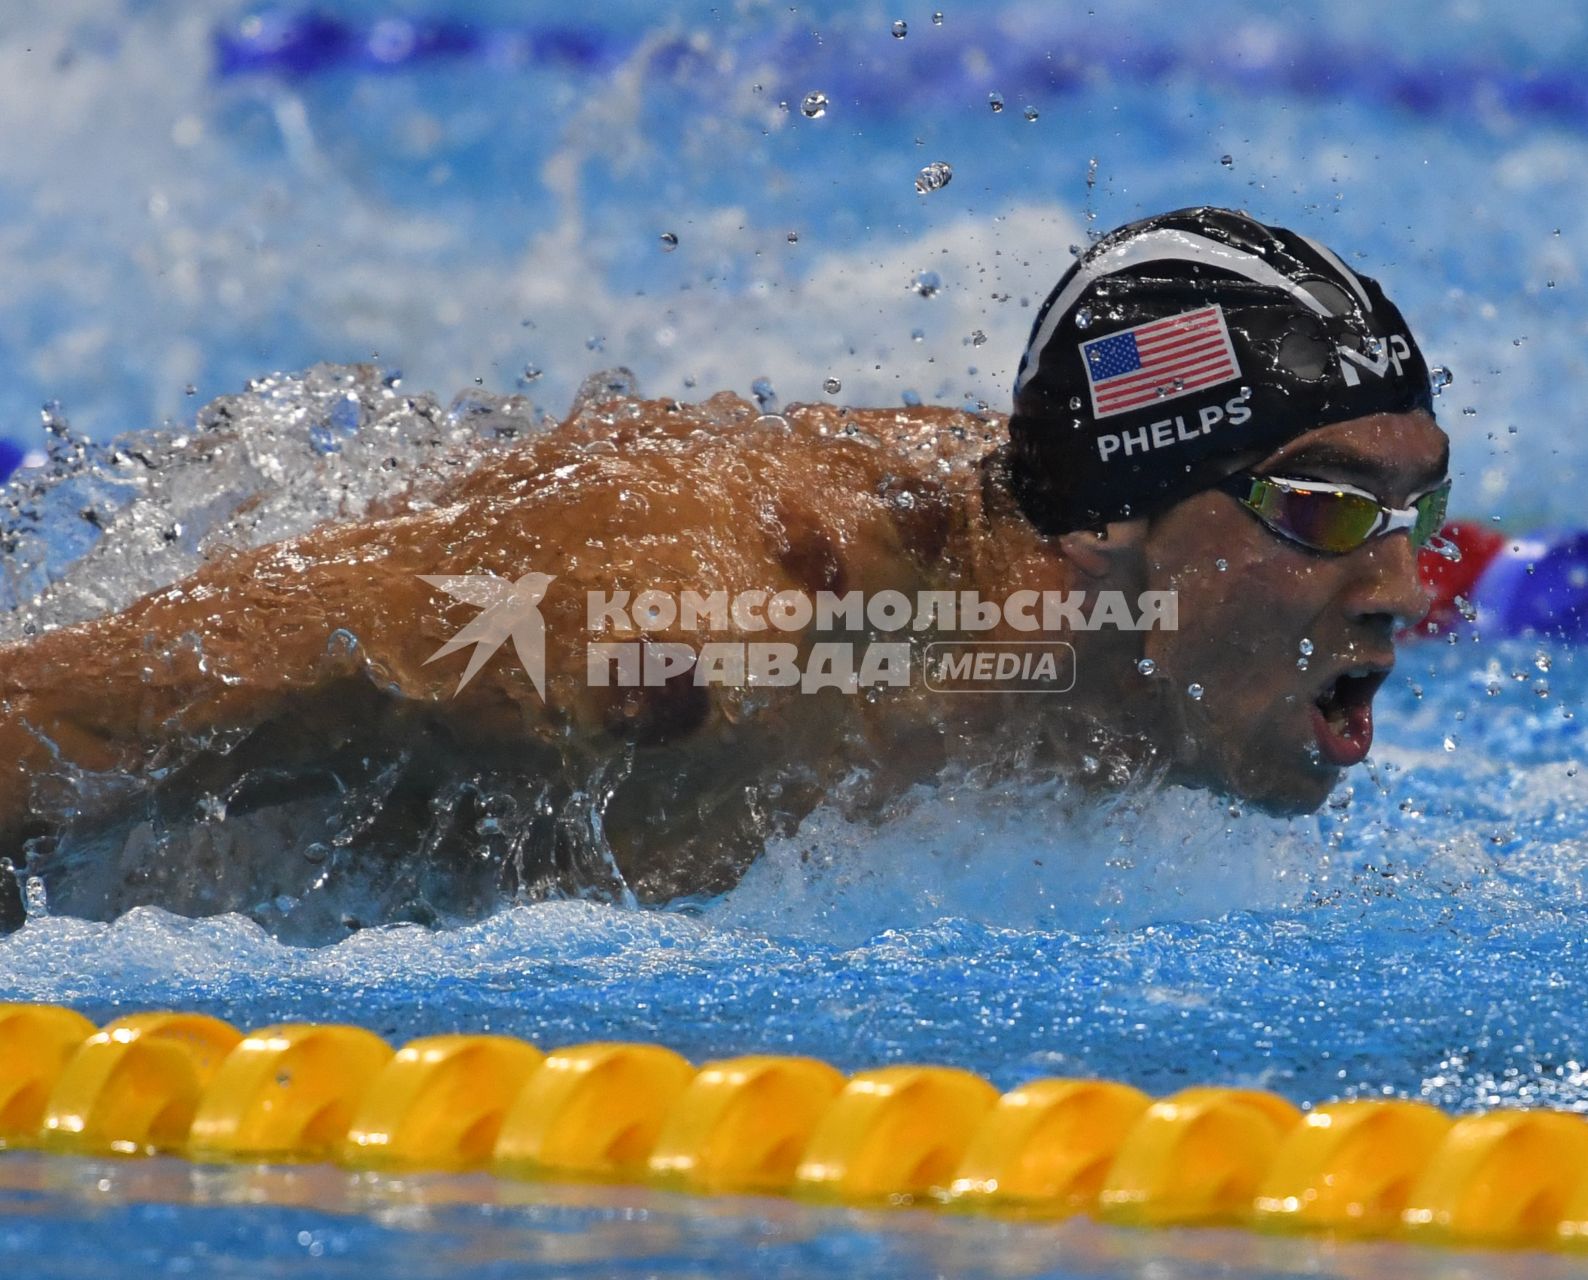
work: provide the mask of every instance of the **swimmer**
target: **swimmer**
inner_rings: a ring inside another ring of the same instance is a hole
[[[1012,415],[798,406],[770,416],[726,393],[698,405],[627,399],[590,407],[420,501],[220,560],[120,612],[0,649],[0,852],[23,874],[67,834],[102,858],[100,912],[164,900],[155,849],[207,885],[178,909],[246,910],[257,887],[236,885],[231,858],[247,839],[281,850],[449,851],[499,893],[630,892],[648,902],[730,887],[770,836],[789,833],[823,799],[866,813],[960,761],[1076,778],[1092,789],[1151,779],[1219,792],[1277,814],[1310,812],[1372,745],[1374,696],[1393,666],[1395,634],[1427,610],[1416,553],[1442,524],[1449,443],[1433,417],[1429,371],[1404,319],[1378,286],[1315,241],[1228,210],[1199,207],[1137,221],[1099,240],[1067,271],[1039,311],[1016,379]],[[855,594],[938,601],[908,655],[941,638],[1010,647],[1033,641],[1031,601],[1058,598],[1069,669],[1064,689],[942,692],[914,669],[864,688],[705,679],[705,642],[790,642],[807,665],[822,643],[900,640],[872,615],[765,617],[768,600]],[[665,603],[716,592],[757,607],[707,621],[633,607],[642,590]],[[939,606],[968,592],[1003,605],[991,626],[969,632]],[[666,678],[624,684],[619,661],[591,660],[592,642],[613,643]],[[337,809],[351,793],[380,798],[359,815]],[[495,838],[498,855],[482,873],[479,847]],[[1109,596],[1125,608],[1085,625]]]

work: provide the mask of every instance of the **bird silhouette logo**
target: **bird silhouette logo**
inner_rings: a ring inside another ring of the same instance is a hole
[[[457,697],[502,645],[511,639],[517,657],[538,694],[545,700],[545,625],[538,606],[555,576],[530,572],[513,581],[491,574],[448,576],[421,576],[421,580],[456,600],[476,606],[481,612],[425,661],[425,666],[473,645],[473,652],[453,696]]]

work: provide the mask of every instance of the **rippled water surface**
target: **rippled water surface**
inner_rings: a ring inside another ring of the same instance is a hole
[[[1136,7],[1108,22],[1076,8],[1016,3],[916,11],[775,5],[609,6],[531,22],[515,5],[481,5],[454,52],[410,57],[391,19],[454,18],[415,4],[323,6],[346,31],[319,56],[233,64],[261,41],[245,7],[22,2],[0,20],[0,100],[8,116],[0,239],[0,435],[46,457],[6,490],[0,640],[118,607],[226,545],[258,545],[446,477],[459,456],[505,446],[564,410],[590,372],[623,363],[653,395],[1002,405],[1033,308],[1091,228],[1199,199],[1235,203],[1362,253],[1457,380],[1439,403],[1455,442],[1456,507],[1517,528],[1580,523],[1583,208],[1588,131],[1572,88],[1588,34],[1569,5],[1520,24],[1481,4],[1342,5],[1293,26],[1230,2],[1194,16]],[[106,924],[46,914],[0,942],[0,998],[67,1002],[98,1021],[145,1007],[199,1008],[246,1026],[297,1019],[353,1021],[397,1041],[443,1030],[512,1032],[547,1047],[590,1039],[654,1039],[694,1058],[798,1050],[853,1069],[889,1062],[949,1062],[1006,1086],[1048,1074],[1108,1075],[1162,1094],[1189,1083],[1256,1084],[1306,1104],[1343,1096],[1418,1096],[1455,1111],[1519,1104],[1588,1108],[1587,666],[1569,645],[1477,635],[1409,644],[1380,700],[1375,750],[1317,816],[1284,822],[1177,791],[1078,807],[1058,783],[922,786],[878,829],[820,809],[722,898],[645,911],[567,901],[515,906],[458,927],[379,926],[322,947],[294,947],[240,914],[193,920],[142,907]],[[0,1269],[15,1275],[481,1275],[1492,1276],[1566,1273],[1563,1260],[1272,1240],[1228,1232],[1141,1233],[590,1189],[38,1159],[0,1156]],[[941,160],[952,179],[918,195],[917,175]],[[61,398],[48,433],[33,425],[42,399]]]

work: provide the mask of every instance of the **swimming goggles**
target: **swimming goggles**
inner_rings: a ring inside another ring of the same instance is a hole
[[[1234,497],[1274,533],[1314,550],[1332,554],[1349,553],[1373,538],[1406,529],[1414,549],[1426,545],[1443,524],[1451,483],[1450,479],[1416,497],[1407,509],[1386,507],[1376,495],[1346,484],[1237,473],[1216,486]]]

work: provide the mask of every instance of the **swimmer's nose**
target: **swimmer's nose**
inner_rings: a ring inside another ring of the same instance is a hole
[[[1432,598],[1419,573],[1417,554],[1408,535],[1398,532],[1374,539],[1350,555],[1356,573],[1345,595],[1346,612],[1352,621],[1368,624],[1387,633],[1413,624],[1423,617],[1431,606]]]

